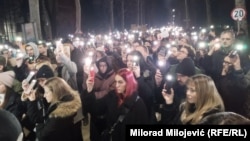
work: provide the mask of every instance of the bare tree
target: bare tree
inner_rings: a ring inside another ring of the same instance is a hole
[[[211,25],[212,21],[211,20],[211,6],[210,8],[211,4],[210,6],[210,0],[206,0],[206,8],[207,20],[207,24],[210,25]]]
[[[44,36],[46,40],[52,40],[52,36],[51,23],[48,13],[45,2],[45,0],[41,0],[41,13],[42,17],[41,15],[42,28],[44,32]]]
[[[80,0],[75,0],[76,12],[76,29],[75,34],[77,35],[81,35],[82,34],[81,25],[81,5]]]
[[[113,8],[114,2],[113,0],[108,1],[110,2],[110,30],[113,31],[114,27],[114,11],[113,13],[114,10],[114,6]]]
[[[124,0],[121,0],[121,25],[123,30],[125,27],[124,18],[125,20],[125,13],[124,4]]]
[[[189,7],[188,2],[189,1],[185,0],[185,20],[184,20],[186,23],[186,27],[187,29],[190,25],[189,26],[190,22],[189,13]]]

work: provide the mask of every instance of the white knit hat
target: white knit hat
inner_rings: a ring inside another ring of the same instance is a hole
[[[5,72],[1,72],[0,75],[0,83],[1,83],[11,88],[12,88],[15,77],[15,75],[14,71],[7,71]]]

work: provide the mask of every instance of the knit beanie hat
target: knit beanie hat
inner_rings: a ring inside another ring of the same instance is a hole
[[[47,65],[44,65],[37,71],[36,76],[37,80],[39,78],[49,78],[54,77],[54,73],[52,69]]]
[[[5,57],[1,55],[0,56],[0,65],[6,66],[7,62]]]
[[[0,75],[0,83],[1,83],[9,87],[10,88],[12,88],[15,77],[15,75],[14,71],[7,71],[5,72],[1,72]]]
[[[186,58],[181,61],[183,62],[181,62],[177,65],[176,72],[176,73],[180,73],[181,74],[189,77],[195,74],[195,66],[193,60],[190,58]]]
[[[0,109],[0,140],[3,141],[17,141],[17,140],[19,136],[21,132],[22,134],[22,128],[19,121],[17,119],[13,114],[8,111]]]

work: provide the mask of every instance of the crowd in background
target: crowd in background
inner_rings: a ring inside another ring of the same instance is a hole
[[[144,31],[131,31],[115,32],[104,35],[97,35],[89,34],[83,37],[71,37],[55,40],[52,44],[45,41],[16,42],[0,45],[1,50],[0,63],[0,108],[8,111],[15,115],[21,125],[25,141],[32,141],[36,139],[40,141],[59,140],[79,141],[83,140],[80,126],[90,125],[90,141],[115,140],[125,140],[125,128],[127,124],[196,125],[201,125],[213,124],[217,125],[228,124],[250,124],[250,56],[249,39],[245,32],[241,30],[209,28],[202,28],[198,30],[191,29],[187,31],[180,27],[170,26],[157,29],[148,29]]]

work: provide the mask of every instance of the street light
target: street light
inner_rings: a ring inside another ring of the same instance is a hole
[[[172,9],[172,23],[174,27],[175,24],[175,9]]]

